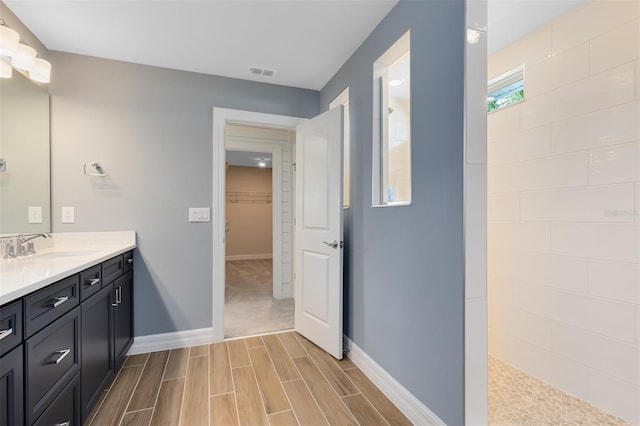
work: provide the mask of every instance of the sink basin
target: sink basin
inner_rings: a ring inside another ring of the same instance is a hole
[[[89,249],[65,249],[61,250],[51,250],[43,252],[38,252],[35,254],[26,257],[26,259],[52,259],[63,258],[80,257],[90,255],[98,252],[101,250]]]

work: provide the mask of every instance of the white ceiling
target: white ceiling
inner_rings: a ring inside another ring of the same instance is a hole
[[[2,0],[49,49],[182,70],[233,77],[317,90],[322,88],[399,0],[83,0]],[[494,52],[558,16],[584,0],[489,0],[489,52]],[[249,74],[250,65],[278,70],[274,78]]]

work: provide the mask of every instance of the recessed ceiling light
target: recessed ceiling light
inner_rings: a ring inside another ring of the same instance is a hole
[[[390,80],[388,83],[389,86],[394,87],[400,86],[406,80],[404,79],[393,79],[395,80]]]
[[[266,162],[264,161],[262,161],[258,163],[258,166],[262,167],[266,167]]]

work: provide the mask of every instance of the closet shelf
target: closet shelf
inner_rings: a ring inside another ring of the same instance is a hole
[[[226,203],[245,203],[266,204],[270,204],[272,201],[272,192],[254,192],[232,191],[226,191]]]

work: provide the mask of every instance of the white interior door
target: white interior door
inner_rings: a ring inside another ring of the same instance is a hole
[[[342,287],[343,267],[342,169],[343,106],[330,110],[298,126],[296,134],[296,206],[295,327],[297,331],[338,359],[342,359],[343,293]]]

